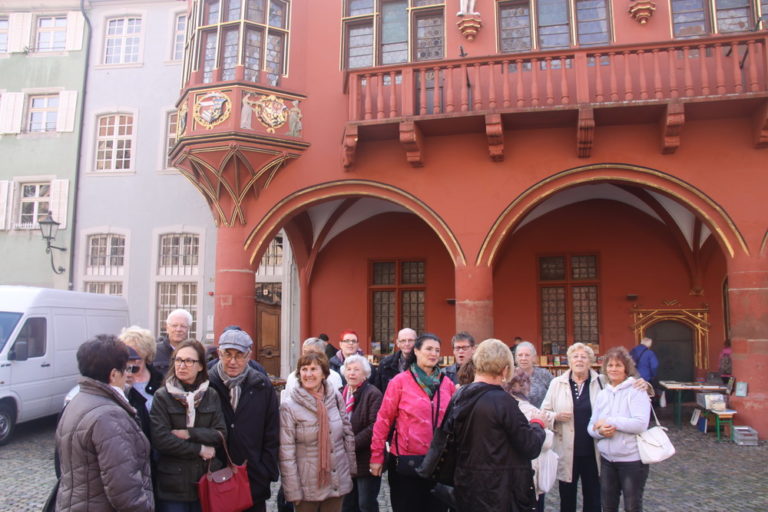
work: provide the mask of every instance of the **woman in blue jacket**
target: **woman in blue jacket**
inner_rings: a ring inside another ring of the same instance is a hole
[[[600,479],[602,512],[618,512],[620,494],[624,495],[624,508],[626,512],[641,512],[643,491],[649,472],[649,466],[641,462],[635,435],[647,430],[650,411],[650,401],[646,392],[634,387],[635,364],[624,347],[609,349],[605,355],[602,370],[607,377],[608,383],[603,390],[599,392],[588,427],[589,434],[598,440],[597,447],[601,456],[601,470]]]

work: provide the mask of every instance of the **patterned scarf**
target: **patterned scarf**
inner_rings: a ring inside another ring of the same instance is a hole
[[[356,390],[352,390],[349,385],[348,385],[343,388],[342,395],[344,399],[345,403],[345,408],[347,416],[351,418],[354,409],[355,403],[355,398],[354,394]]]
[[[438,366],[434,367],[431,375],[429,375],[415,363],[411,363],[410,369],[413,373],[419,386],[423,389],[430,399],[431,399],[438,388],[440,383],[440,370]]]
[[[314,392],[307,389],[310,395],[315,398],[317,411],[318,428],[318,449],[319,459],[318,486],[321,488],[325,487],[330,483],[331,471],[331,450],[330,425],[327,410],[324,403],[325,395],[324,385],[319,392]]]
[[[183,386],[175,376],[172,376],[167,379],[165,386],[169,394],[184,405],[186,409],[186,426],[189,428],[194,427],[195,423],[196,409],[199,405],[209,386],[209,381],[203,381],[196,390],[188,391],[184,391]]]
[[[224,370],[221,359],[215,366],[214,370],[229,390],[230,401],[233,411],[236,411],[239,400],[241,394],[242,386],[241,386],[250,371],[255,371],[250,366],[246,366],[244,371],[239,375],[235,377],[229,377]]]

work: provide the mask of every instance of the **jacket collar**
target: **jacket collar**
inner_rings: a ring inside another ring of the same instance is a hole
[[[130,405],[126,396],[121,394],[114,388],[108,384],[88,377],[82,376],[79,381],[80,392],[93,395],[99,396],[110,399],[125,410],[132,416],[136,416],[136,410]]]

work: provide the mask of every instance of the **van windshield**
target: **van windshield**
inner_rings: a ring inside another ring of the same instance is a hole
[[[21,317],[23,313],[11,312],[0,312],[0,351],[2,351],[7,341]]]

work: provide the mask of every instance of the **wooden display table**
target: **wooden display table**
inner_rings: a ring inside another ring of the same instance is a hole
[[[718,392],[727,393],[727,386],[723,385],[713,385],[701,383],[691,382],[665,381],[659,381],[660,385],[667,389],[674,392],[674,419],[676,428],[682,428],[682,392],[687,390],[701,392]]]

